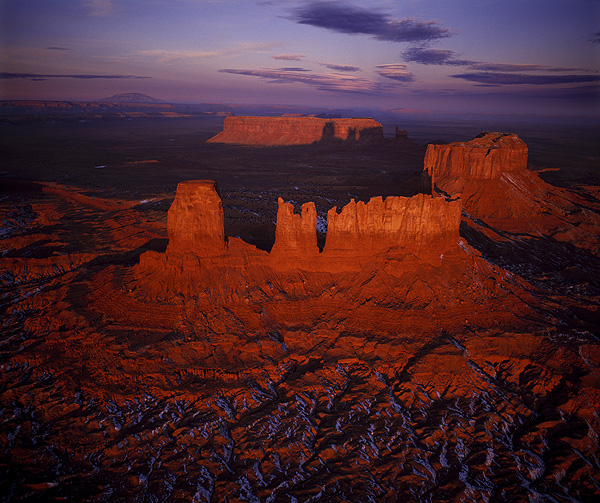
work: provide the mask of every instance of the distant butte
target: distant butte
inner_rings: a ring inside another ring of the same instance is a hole
[[[312,117],[239,117],[229,116],[224,119],[223,131],[207,141],[213,143],[225,143],[272,146],[279,145],[306,145],[320,142],[327,143],[383,143],[383,132],[382,125],[371,118],[335,118],[327,119]]]
[[[589,202],[582,196],[574,192],[555,187],[545,182],[535,173],[527,169],[528,150],[526,145],[517,135],[497,132],[485,132],[468,142],[457,142],[444,145],[428,145],[424,161],[425,169],[436,189],[442,193],[461,198],[464,209],[471,225],[483,234],[491,235],[490,227],[512,233],[525,233],[536,236],[545,235],[559,241],[575,243],[579,246],[597,251],[600,247],[600,215],[589,207]]]

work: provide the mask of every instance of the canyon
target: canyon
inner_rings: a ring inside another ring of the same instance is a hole
[[[160,150],[152,151],[157,165],[131,162],[150,159],[146,146],[128,163],[93,171],[90,186],[6,178],[0,213],[2,219],[0,381],[0,489],[7,501],[47,500],[126,501],[459,501],[591,501],[599,494],[600,307],[600,204],[594,184],[557,188],[532,171],[527,146],[516,134],[485,133],[468,142],[428,145],[426,151],[403,140],[399,145],[340,141],[301,147],[203,145],[203,155],[226,160],[214,170],[181,168],[178,156],[171,163],[177,190],[147,187],[142,199],[128,192],[107,196],[112,178],[123,180],[132,169],[132,186],[144,183],[139,174],[165,171]],[[422,173],[407,168],[402,183],[383,195],[361,188],[364,197],[348,193],[376,171],[389,183],[380,152],[407,165],[418,157]],[[278,165],[290,189],[271,186]],[[271,241],[252,239],[265,224],[272,227]],[[312,179],[302,185],[297,174],[299,162]],[[248,173],[249,186],[239,193],[235,185]],[[228,178],[221,175],[224,164],[237,167]],[[397,196],[403,186],[423,188]],[[274,157],[263,173],[256,167]]]

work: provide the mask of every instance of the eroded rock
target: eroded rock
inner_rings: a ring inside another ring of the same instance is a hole
[[[310,144],[319,142],[378,143],[383,141],[383,130],[380,123],[370,118],[343,118],[325,119],[313,117],[239,117],[229,116],[224,119],[223,131],[207,141],[214,143],[231,143],[253,145],[295,145]]]

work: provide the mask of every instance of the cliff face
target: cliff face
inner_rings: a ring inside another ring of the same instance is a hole
[[[447,201],[443,198],[419,194],[412,197],[389,197],[384,200],[380,197],[372,198],[366,205],[363,201],[356,203],[353,199],[338,215],[336,206],[328,211],[328,229],[324,251],[324,255],[350,257],[358,255],[366,256],[379,254],[395,247],[400,247],[423,256],[432,252],[438,255],[456,245],[458,241],[461,205],[460,201]]]
[[[290,145],[311,144],[317,142],[347,142],[352,143],[379,142],[383,141],[383,133],[381,124],[371,118],[324,119],[309,117],[237,117],[229,116],[224,119],[223,131],[207,141],[217,143],[232,143],[252,145]]]
[[[319,251],[317,244],[316,224],[317,216],[315,205],[313,202],[303,204],[301,214],[294,214],[294,206],[290,203],[285,203],[282,198],[278,198],[278,207],[275,243],[271,251],[271,256],[289,257],[289,256],[306,258],[318,255]]]
[[[169,239],[167,254],[172,255],[179,255],[190,254],[202,256],[215,256],[223,254],[226,249],[224,233],[224,218],[221,200],[215,181],[199,180],[179,182],[177,189],[176,197],[168,213],[167,222],[167,228]]]
[[[550,236],[556,240],[576,243],[580,247],[597,250],[600,244],[600,218],[596,212],[588,209],[588,203],[580,196],[544,182],[537,174],[527,169],[527,145],[515,134],[491,133],[482,133],[470,142],[459,142],[446,145],[429,145],[426,153],[424,169],[432,179],[435,190],[440,190],[452,196],[460,196],[465,213],[484,222],[484,227],[470,219],[470,224],[480,235],[495,235],[491,228],[513,233]]]
[[[314,203],[304,203],[300,214],[295,214],[293,205],[279,198],[275,242],[270,255],[234,237],[225,242],[223,209],[214,181],[199,180],[180,183],[167,220],[169,243],[165,254],[149,251],[141,256],[139,270],[156,272],[163,277],[159,280],[172,289],[192,293],[200,283],[217,282],[212,276],[228,271],[243,269],[251,276],[255,272],[263,277],[265,268],[280,271],[297,270],[327,272],[357,271],[376,263],[385,263],[392,255],[395,261],[406,255],[439,266],[442,254],[458,246],[461,204],[459,200],[447,201],[443,198],[420,194],[411,198],[404,197],[372,198],[368,203],[351,201],[338,215],[336,207],[328,212],[328,231],[323,252],[319,252],[316,229],[317,215]]]
[[[471,179],[498,179],[504,172],[521,171],[526,169],[528,150],[526,145],[517,135],[511,134],[485,132],[468,142],[457,142],[445,145],[428,145],[424,163],[425,169],[437,179],[446,176],[463,177]]]

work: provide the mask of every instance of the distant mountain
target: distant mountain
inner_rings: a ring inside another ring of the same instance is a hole
[[[117,94],[110,97],[104,98],[96,101],[100,102],[125,103],[164,103],[164,101],[144,94],[138,93],[120,93],[122,94]]]

